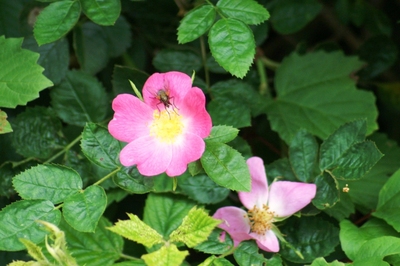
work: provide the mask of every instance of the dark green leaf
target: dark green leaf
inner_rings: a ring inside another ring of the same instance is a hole
[[[153,190],[154,182],[154,177],[146,177],[141,175],[138,171],[136,167],[132,168],[124,168],[120,171],[113,177],[113,181],[121,188],[131,193],[140,194],[148,193]]]
[[[100,0],[81,0],[82,8],[84,13],[94,22],[100,25],[109,26],[114,25],[120,14],[121,10],[121,5],[120,0],[110,0],[106,1]]]
[[[268,11],[260,4],[253,0],[221,0],[217,2],[217,6],[224,14],[228,16],[242,21],[247,24],[259,24],[268,19],[269,19],[270,15]]]
[[[287,158],[283,158],[277,160],[266,166],[266,171],[269,182],[270,183],[276,178],[278,178],[282,180],[297,181],[298,181],[297,177],[295,175],[288,159]]]
[[[102,187],[93,185],[87,188],[82,192],[71,196],[65,199],[63,206],[63,215],[65,220],[76,230],[82,232],[94,232],[96,228],[97,224],[103,213],[106,207],[107,203],[107,198],[104,190]]]
[[[240,153],[225,144],[212,142],[206,142],[206,149],[201,158],[201,162],[206,172],[211,179],[219,185],[233,190],[242,191],[250,191],[251,184],[250,174],[246,162]]]
[[[99,122],[103,120],[107,113],[107,108],[109,105],[106,95],[105,90],[98,80],[91,76],[82,72],[76,71],[69,71],[67,75],[66,79],[57,86],[51,90],[52,105],[59,117],[60,117],[66,122],[73,125],[84,126],[86,122]]]
[[[19,240],[19,238],[24,238],[29,240],[36,244],[44,240],[45,236],[47,233],[39,223],[37,223],[37,220],[47,221],[56,225],[60,222],[61,216],[60,211],[54,208],[54,206],[50,201],[44,200],[21,200],[13,203],[7,206],[0,211],[0,224],[2,225],[0,228],[0,250],[15,251],[25,249],[25,247]]]
[[[195,249],[208,254],[223,254],[229,251],[233,246],[233,241],[229,234],[225,234],[225,239],[221,241],[221,234],[223,230],[216,228],[210,235],[207,240],[200,244],[195,247]]]
[[[114,67],[112,83],[113,87],[113,91],[114,95],[124,93],[128,93],[133,94],[134,92],[131,86],[129,81],[132,81],[139,90],[142,88],[149,76],[148,74],[138,69],[128,67],[124,66],[116,65]]]
[[[233,254],[236,261],[240,266],[255,265],[262,265],[263,263],[267,263],[267,261],[264,257],[263,255],[258,253],[259,249],[257,245],[254,241],[244,241],[243,243],[242,241]]]
[[[82,179],[76,171],[67,167],[59,165],[39,165],[23,172],[13,178],[13,184],[16,190],[23,199],[43,199],[48,200],[55,204],[62,202],[66,198],[78,192],[82,187]]]
[[[242,103],[242,99],[234,98],[228,96],[226,97],[222,96],[214,99],[207,105],[207,109],[210,114],[212,118],[213,124],[218,125],[223,125],[232,126],[238,128],[247,127],[251,125],[250,108]]]
[[[239,130],[230,126],[213,126],[210,134],[206,139],[208,140],[206,141],[213,141],[222,143],[226,143],[231,141],[231,140],[235,139],[239,132]]]
[[[324,174],[318,176],[315,181],[315,183],[317,186],[317,192],[315,197],[312,201],[312,202],[317,208],[322,210],[324,209],[333,207],[339,200],[339,195],[338,186],[334,178],[328,174],[326,173],[322,173]]]
[[[174,70],[183,72],[189,75],[191,75],[194,71],[198,71],[202,66],[201,56],[191,51],[182,51],[166,49],[157,53],[153,60],[153,64],[157,70],[162,72],[166,72]]]
[[[112,27],[102,27],[107,43],[108,49],[108,53],[111,58],[123,55],[130,46],[132,41],[131,27],[127,20],[122,16],[120,16]]]
[[[271,11],[271,21],[273,28],[277,31],[282,34],[289,34],[294,33],[298,31],[304,27],[317,16],[323,6],[316,0],[305,0],[301,1],[293,0],[280,0],[282,1],[277,1],[275,6]]]
[[[289,149],[289,159],[292,166],[293,171],[296,175],[298,179],[303,182],[310,182],[314,180],[315,176],[315,170],[317,166],[318,149],[318,145],[315,139],[311,134],[304,130],[301,130],[295,135],[290,144]]]
[[[105,168],[110,169],[114,169],[119,166],[119,154],[121,150],[121,143],[110,135],[107,129],[96,124],[92,123],[88,123],[85,127],[82,136],[81,145],[82,151],[89,160],[98,165]]]
[[[280,253],[286,259],[290,261],[303,264],[312,262],[315,257],[324,257],[331,253],[339,243],[339,230],[332,224],[318,217],[313,216],[309,217],[304,216],[300,218],[292,217],[282,226],[281,232],[287,237],[285,239],[298,250],[305,257],[302,260],[293,250],[286,247],[283,247]],[[321,230],[316,230],[318,228]]]
[[[5,164],[0,167],[0,177],[1,175],[0,182],[0,197],[5,197],[9,198],[14,195],[16,194],[16,192],[13,188],[12,183],[13,178],[18,172],[14,167],[13,169],[12,164]]]
[[[193,41],[205,33],[210,28],[214,21],[216,16],[216,12],[214,7],[210,5],[207,4],[199,6],[199,7],[188,12],[185,16],[181,21],[181,23],[178,28],[178,43],[182,44]]]
[[[208,39],[211,52],[216,61],[226,70],[235,76],[242,78],[246,75],[253,60],[255,53],[255,41],[251,29],[244,23],[235,19],[229,18],[227,19],[222,19],[216,22],[211,28],[209,34],[209,39]]]
[[[59,39],[69,32],[77,22],[80,16],[81,6],[80,7],[80,1],[60,1],[52,3],[42,10],[35,23],[34,32],[35,37],[39,45],[42,45],[48,43],[53,42]]]
[[[13,122],[14,133],[12,135],[12,144],[18,153],[26,157],[33,157],[43,159],[50,157],[54,152],[56,150],[61,148],[65,141],[60,137],[59,132],[61,129],[61,122],[50,108],[38,107],[32,108],[27,108],[24,113],[19,114]]]
[[[339,197],[340,199],[332,208],[326,209],[323,211],[332,217],[334,217],[336,220],[341,221],[345,219],[351,217],[349,216],[356,213],[355,205],[349,195],[352,191],[351,187],[349,191],[350,192],[345,193],[342,189],[347,187],[341,187],[342,191],[339,191],[340,196]]]
[[[21,12],[23,8],[24,2],[20,1],[8,0],[9,1],[2,0],[4,1],[0,1],[0,36],[4,35],[8,38],[15,37],[21,37],[21,26],[19,22]]]

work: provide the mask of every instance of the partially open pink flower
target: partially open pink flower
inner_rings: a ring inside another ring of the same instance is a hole
[[[115,113],[108,126],[110,134],[118,140],[129,143],[122,150],[120,154],[120,160],[123,166],[136,166],[142,175],[151,176],[165,172],[170,176],[177,176],[182,174],[186,171],[188,163],[195,161],[201,157],[205,149],[205,143],[203,139],[209,135],[212,127],[211,119],[205,108],[205,96],[201,89],[192,86],[192,79],[187,75],[180,72],[169,72],[165,73],[156,73],[150,76],[143,87],[143,102],[131,94],[120,94],[113,100],[112,107]]]
[[[255,239],[260,249],[271,252],[279,252],[279,244],[278,239],[274,232],[277,229],[273,223],[287,218],[309,204],[316,194],[316,185],[297,182],[281,181],[273,182],[269,189],[262,159],[257,157],[251,157],[247,161],[252,180],[252,187],[250,192],[238,192],[239,198],[242,203],[248,210],[247,212],[241,208],[235,207],[224,207],[217,210],[213,217],[225,221],[218,226],[229,233],[234,241],[235,247],[244,240]]]

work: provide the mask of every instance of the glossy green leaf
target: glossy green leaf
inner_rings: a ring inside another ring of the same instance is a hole
[[[233,248],[233,241],[229,234],[225,234],[225,239],[221,239],[221,235],[223,231],[222,229],[216,228],[210,235],[207,240],[196,246],[195,249],[204,253],[211,254],[223,254],[227,252],[232,248]]]
[[[152,253],[144,255],[141,257],[146,263],[146,265],[159,266],[168,266],[181,265],[185,258],[189,253],[187,250],[183,251],[180,251],[175,245],[171,244],[170,245],[161,247],[160,249]]]
[[[118,172],[113,178],[114,183],[123,189],[131,193],[140,194],[148,193],[153,190],[154,184],[154,178],[152,177],[143,176],[138,172],[137,168],[124,168]]]
[[[371,133],[379,127],[376,122],[377,111],[373,94],[366,91],[357,90],[354,81],[350,77],[351,72],[361,67],[362,63],[355,57],[347,57],[340,51],[328,53],[319,51],[300,56],[295,53],[284,59],[277,71],[275,82],[277,97],[275,101],[268,106],[267,114],[271,124],[271,128],[279,133],[280,137],[288,143],[299,129],[303,128],[312,134],[324,139],[340,126],[356,119],[367,119],[367,134]]]
[[[149,194],[146,203],[143,217],[143,221],[163,236],[163,238],[167,240],[170,234],[181,224],[183,219],[189,212],[195,204],[185,198],[176,195],[164,194]]]
[[[212,26],[209,32],[209,37],[208,39],[211,52],[216,61],[226,70],[238,78],[243,78],[248,71],[251,64],[252,64],[255,53],[255,41],[251,30],[247,25],[240,21],[232,18],[225,19],[221,19]]]
[[[122,148],[120,142],[112,137],[109,133],[107,129],[103,127],[93,123],[88,123],[83,130],[81,144],[82,151],[89,160],[98,165],[105,168],[110,169],[114,169],[119,166],[119,154]]]
[[[224,187],[219,186],[206,175],[201,173],[200,175],[192,176],[179,177],[178,182],[178,187],[182,190],[184,194],[188,195],[188,197],[202,204],[214,204],[220,202],[226,198],[229,194],[230,190]]]
[[[294,173],[289,161],[288,158],[282,158],[277,160],[266,166],[266,171],[268,180],[271,181],[268,183],[270,183],[276,178],[292,181],[299,181]]]
[[[12,124],[15,131],[11,136],[12,138],[12,145],[18,153],[26,157],[33,157],[41,159],[49,158],[55,151],[63,147],[64,142],[59,133],[61,129],[61,121],[56,116],[51,108],[38,107],[28,108],[23,112],[19,114]]]
[[[293,0],[281,0],[276,3],[271,11],[271,22],[274,29],[278,32],[282,34],[289,34],[294,33],[298,31],[304,27],[318,15],[322,8],[322,5],[316,0],[305,0],[301,1]]]
[[[338,159],[337,164],[335,168],[332,172],[333,176],[339,179],[343,179],[350,180],[359,179],[365,175],[380,159],[383,155],[378,149],[374,143],[370,141],[365,141],[353,145]]]
[[[318,176],[315,180],[315,184],[317,185],[317,192],[315,197],[312,201],[312,202],[317,208],[322,210],[324,209],[333,207],[339,200],[339,195],[338,186],[334,178],[333,178],[328,174],[326,173],[322,173],[324,174]]]
[[[112,265],[112,263],[119,259],[124,245],[123,238],[120,236],[106,229],[112,225],[106,218],[102,217],[99,221],[94,233],[84,233],[75,230],[71,227],[63,220],[60,224],[60,229],[64,231],[67,239],[68,249],[77,261],[79,265],[93,266],[104,265]]]
[[[82,9],[86,16],[94,22],[100,25],[109,26],[114,25],[120,14],[121,10],[121,5],[120,0],[109,0],[105,1],[101,0],[81,0]]]
[[[321,144],[320,153],[320,159],[319,164],[321,171],[325,169],[331,169],[337,164],[337,160],[353,145],[364,140],[367,128],[366,120],[356,120],[345,124],[340,127],[333,133]]]
[[[212,119],[214,125],[224,125],[239,128],[251,126],[251,121],[250,108],[243,104],[243,99],[235,98],[225,95],[228,97],[222,96],[214,99],[207,105],[207,109]]]
[[[240,243],[240,244],[234,252],[234,257],[236,261],[240,266],[253,265],[262,265],[267,262],[267,261],[262,254],[258,253],[259,249],[257,245],[254,241],[245,241]]]
[[[158,71],[165,72],[171,71],[173,70],[183,72],[189,75],[191,75],[193,71],[197,71],[202,67],[202,63],[200,55],[195,53],[191,51],[186,51],[165,49],[157,53],[153,60],[153,64]]]
[[[156,244],[164,242],[163,237],[159,233],[149,226],[143,222],[135,215],[128,213],[130,220],[120,220],[113,226],[108,228],[109,230],[122,236],[128,239],[139,243],[147,247],[151,247]]]
[[[344,187],[340,187],[341,191],[339,191],[339,200],[333,207],[326,209],[324,209],[324,212],[328,214],[330,216],[335,218],[336,220],[341,221],[345,219],[350,217],[351,215],[356,213],[356,209],[354,203],[349,195],[350,191],[352,192],[352,188],[351,187],[348,193],[343,192],[343,188],[347,188],[345,186]]]
[[[215,182],[221,186],[234,190],[241,191],[250,191],[251,184],[250,174],[246,162],[239,152],[238,152],[224,143],[206,142],[206,149],[201,158],[201,162],[208,176]]]
[[[293,171],[296,175],[299,180],[303,182],[312,182],[315,178],[316,174],[318,151],[318,145],[315,138],[311,134],[304,130],[300,130],[294,137],[291,142],[289,146],[289,158]]]
[[[13,185],[20,196],[24,199],[43,199],[48,200],[55,204],[62,202],[68,197],[78,192],[82,187],[82,180],[78,173],[72,169],[61,165],[41,164],[23,172],[13,178]]]
[[[286,236],[285,239],[305,257],[302,259],[292,250],[284,246],[280,252],[282,257],[290,261],[303,264],[312,262],[315,257],[324,257],[331,253],[339,243],[339,230],[331,223],[319,217],[312,216],[308,217],[304,216],[300,218],[291,217],[280,230]],[[323,230],[315,230],[315,228],[323,228]]]
[[[96,78],[79,71],[72,71],[68,72],[65,80],[51,90],[52,105],[59,117],[69,124],[80,126],[84,126],[86,122],[101,122],[105,117],[107,113],[107,108],[110,108],[107,98],[105,90]]]
[[[7,120],[7,114],[3,111],[0,110],[0,134],[8,133],[13,131],[12,128],[10,124]]]
[[[25,105],[30,101],[39,97],[39,92],[44,89],[53,85],[53,83],[42,74],[43,68],[36,63],[40,55],[31,51],[20,48],[23,40],[22,38],[13,38],[7,39],[2,36],[0,36],[0,63],[0,69],[4,70],[0,73],[0,95],[2,96],[0,99],[0,107],[14,108],[18,105]]]
[[[73,0],[75,1],[60,1],[52,3],[42,10],[35,23],[34,31],[34,35],[39,45],[53,42],[59,39],[68,33],[74,26],[78,21],[80,14],[81,10],[80,1]]]
[[[57,225],[60,221],[61,217],[60,211],[54,208],[54,206],[49,200],[20,200],[22,201],[17,201],[7,206],[0,211],[0,224],[2,225],[0,228],[0,250],[15,251],[25,249],[25,247],[19,240],[19,238],[24,238],[29,240],[36,244],[43,241],[47,232],[43,230],[42,226],[35,221],[40,220],[46,221]]]
[[[269,19],[270,15],[268,11],[260,4],[253,0],[221,0],[217,2],[217,6],[221,12],[225,14],[226,16],[240,20],[247,24],[259,24],[268,19]]]
[[[193,207],[189,212],[187,216],[183,219],[182,224],[175,230],[171,233],[170,237],[170,241],[177,242],[183,242],[187,247],[191,248],[205,241],[211,233],[216,226],[222,222],[211,217],[210,217],[204,209],[200,209]]]
[[[83,192],[75,194],[65,199],[63,206],[63,214],[64,218],[68,223],[71,226],[76,230],[82,232],[94,232],[99,220],[103,213],[106,207],[107,203],[107,198],[104,190],[102,187],[93,185],[85,189]]]
[[[213,141],[222,143],[226,143],[231,141],[231,140],[235,139],[239,132],[239,130],[230,126],[226,126],[220,125],[218,126],[214,126],[212,127],[210,135],[206,138],[208,142],[209,141]]]
[[[208,4],[204,4],[188,12],[182,20],[178,28],[178,42],[182,44],[193,41],[198,38],[211,28],[211,26],[214,22],[216,15],[216,11],[214,7]]]

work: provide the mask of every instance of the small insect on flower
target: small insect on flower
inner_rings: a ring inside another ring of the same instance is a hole
[[[178,115],[179,115],[176,110],[179,110],[179,108],[177,108],[173,100],[174,100],[174,96],[170,96],[170,91],[167,89],[161,89],[157,91],[155,97],[159,102],[157,104],[158,111],[160,112],[160,110],[158,106],[161,104],[163,104],[166,112],[170,115],[168,108],[172,106],[173,111]],[[172,99],[172,103],[171,101]]]

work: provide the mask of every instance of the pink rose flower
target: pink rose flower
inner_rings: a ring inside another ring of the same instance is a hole
[[[123,148],[120,154],[121,165],[128,166],[137,165],[138,171],[144,176],[153,176],[165,172],[170,176],[178,176],[185,172],[189,163],[198,160],[202,155],[205,149],[205,143],[203,139],[209,135],[212,127],[211,118],[205,108],[205,96],[201,89],[192,86],[192,79],[187,75],[180,72],[169,72],[165,73],[156,73],[150,76],[143,87],[143,101],[129,94],[120,94],[113,100],[112,107],[115,113],[108,126],[108,130],[113,137],[128,144]]]
[[[316,185],[297,182],[281,181],[273,182],[269,189],[267,179],[262,159],[257,157],[251,157],[247,161],[252,180],[252,187],[250,192],[238,192],[239,198],[242,203],[248,210],[247,212],[241,208],[235,207],[224,207],[217,210],[213,217],[224,221],[218,226],[229,233],[233,240],[235,246],[245,240],[254,239],[260,249],[270,252],[279,252],[279,243],[276,234],[278,230],[273,223],[287,218],[309,204],[316,194]]]

